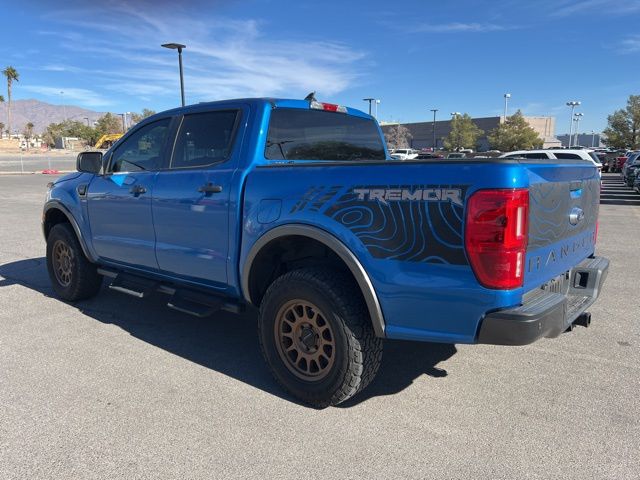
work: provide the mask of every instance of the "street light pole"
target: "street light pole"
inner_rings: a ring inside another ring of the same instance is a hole
[[[123,135],[126,131],[125,124],[125,115],[124,113],[120,113],[119,116],[121,116],[122,122]]]
[[[430,109],[431,112],[433,112],[433,121],[432,128],[433,142],[432,144],[433,148],[433,152],[435,152],[437,147],[436,142],[436,131],[435,127],[436,117],[436,113],[439,109]]]
[[[185,107],[184,81],[183,76],[182,51],[186,46],[186,45],[175,43],[168,43],[160,45],[165,48],[172,49],[178,49],[179,68],[180,80],[181,98],[182,106]]]
[[[574,141],[574,145],[578,146],[579,134],[579,123],[583,114],[584,113],[575,113],[574,115],[576,124],[576,128]]]
[[[511,94],[509,93],[505,93],[504,96],[504,121],[506,122],[507,115],[508,109],[508,101],[511,96]]]
[[[595,132],[596,131],[592,130],[592,143],[591,147],[594,148],[595,146]]]
[[[370,116],[372,113],[372,102],[373,102],[377,99],[373,98],[365,98],[362,100],[368,102],[368,112]]]
[[[380,99],[376,99],[375,102],[375,117],[377,121],[378,115],[378,106],[381,102],[381,100]]]
[[[582,103],[579,101],[567,101],[566,105],[571,107],[570,126],[568,145],[569,149],[571,146],[572,137],[573,129],[573,125],[574,113],[575,107],[580,105]]]

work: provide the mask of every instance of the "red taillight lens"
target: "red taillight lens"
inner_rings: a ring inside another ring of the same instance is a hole
[[[473,194],[468,200],[465,233],[465,247],[473,270],[480,283],[487,288],[500,289],[511,289],[520,287],[523,283],[528,232],[529,189],[497,189],[495,190],[482,190]]]

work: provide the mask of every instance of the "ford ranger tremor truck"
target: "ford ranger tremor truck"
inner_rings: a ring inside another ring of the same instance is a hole
[[[222,310],[238,311],[251,305],[259,308],[258,339],[266,361],[276,380],[297,399],[319,408],[340,403],[364,389],[377,374],[385,338],[434,342],[521,345],[558,334],[590,319],[586,309],[597,299],[608,271],[608,259],[595,256],[600,185],[597,167],[590,161],[500,158],[392,161],[375,118],[353,109],[314,100],[265,99],[222,100],[161,112],[137,124],[106,152],[82,152],[77,159],[77,172],[61,177],[49,187],[43,214],[48,270],[55,293],[68,302],[96,296],[105,277],[110,288],[140,298],[157,291],[166,294],[170,308],[200,317]]]

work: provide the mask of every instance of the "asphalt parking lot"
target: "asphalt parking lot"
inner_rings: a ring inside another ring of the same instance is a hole
[[[32,153],[26,152],[22,154],[8,154],[4,153],[0,154],[0,174],[11,172],[14,173],[39,173],[46,169],[51,170],[66,171],[75,169],[75,165],[77,153],[68,152],[62,153],[49,153],[45,152],[41,153]]]
[[[296,478],[497,478],[638,479],[640,466],[640,297],[638,293],[640,257],[635,250],[640,234],[640,202],[612,175],[606,175],[597,252],[611,259],[610,273],[600,300],[592,307],[593,325],[524,347],[506,347],[387,342],[382,369],[374,383],[364,394],[337,408],[314,410],[299,404],[281,392],[268,373],[258,352],[254,315],[221,314],[211,319],[196,319],[165,308],[162,297],[139,300],[105,289],[97,298],[71,306],[55,298],[47,278],[39,219],[48,175],[0,176],[0,479],[55,478]]]

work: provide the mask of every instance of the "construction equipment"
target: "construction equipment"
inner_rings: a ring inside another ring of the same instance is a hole
[[[93,148],[97,149],[107,149],[111,147],[116,141],[120,139],[123,135],[122,133],[118,133],[114,134],[105,134],[100,137]]]

